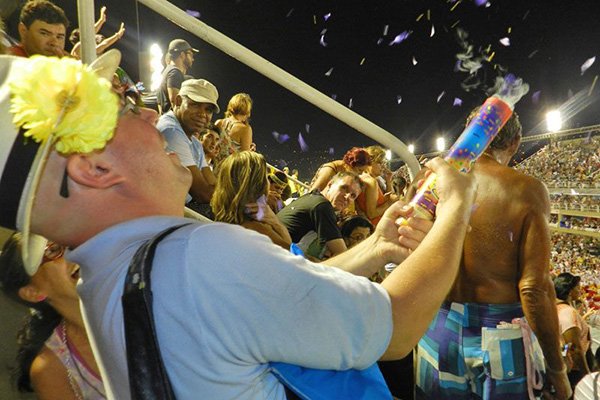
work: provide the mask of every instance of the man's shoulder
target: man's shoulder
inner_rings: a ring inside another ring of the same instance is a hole
[[[172,110],[162,115],[161,115],[156,125],[157,129],[163,133],[168,130],[174,130],[183,132],[181,125]]]
[[[15,56],[24,57],[28,57],[28,55],[23,46],[21,45],[23,44],[18,44],[8,48],[8,53]]]

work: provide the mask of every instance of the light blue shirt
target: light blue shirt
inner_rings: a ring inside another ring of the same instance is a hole
[[[169,111],[161,116],[156,126],[167,142],[167,151],[176,153],[182,165],[187,167],[191,166],[195,166],[200,169],[209,167],[207,163],[201,142],[195,137],[188,138],[176,116],[173,111]],[[189,194],[186,197],[186,204],[193,199]]]
[[[378,360],[387,347],[392,333],[391,305],[387,293],[378,285],[335,268],[311,263],[276,246],[265,236],[238,226],[216,223],[195,223],[168,235],[158,247],[152,274],[152,285],[157,336],[167,371],[178,399],[285,399],[284,388],[269,371],[268,361],[277,361],[323,369],[365,368]],[[109,397],[121,400],[130,399],[122,315],[121,298],[127,269],[133,255],[142,243],[167,227],[191,221],[182,218],[148,217],[116,225],[99,234],[68,254],[68,258],[81,265],[81,280],[78,286],[85,321]]]

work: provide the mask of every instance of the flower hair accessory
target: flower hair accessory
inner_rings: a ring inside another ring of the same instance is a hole
[[[106,144],[112,137],[117,123],[118,111],[118,97],[112,92],[110,82],[98,76],[93,69],[74,59],[37,56],[33,56],[15,71],[15,75],[10,84],[11,98],[10,112],[14,115],[13,124],[26,130],[25,135],[37,142],[44,142],[51,137],[57,151],[62,154],[87,153],[104,148]]]

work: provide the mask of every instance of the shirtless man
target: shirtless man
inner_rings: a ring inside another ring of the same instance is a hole
[[[546,362],[546,378],[556,391],[551,398],[566,399],[570,397],[571,391],[561,356],[553,287],[549,275],[550,238],[547,223],[550,209],[548,193],[542,182],[508,167],[508,163],[519,147],[521,138],[521,125],[515,113],[472,169],[479,188],[470,223],[472,230],[466,236],[459,274],[447,298],[425,337],[420,341],[417,374],[418,393],[424,398],[445,399],[481,398],[486,399],[529,399],[522,338],[494,345],[498,332],[513,337],[509,330],[486,330],[495,327],[502,321],[509,322],[524,315],[538,340]],[[496,354],[495,350],[506,350],[506,346],[512,346],[508,353]],[[477,114],[477,108],[469,117],[467,123]]]

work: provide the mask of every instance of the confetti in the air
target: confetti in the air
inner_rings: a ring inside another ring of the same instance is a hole
[[[403,31],[403,32],[396,36],[389,44],[389,46],[390,46],[401,43],[402,42],[408,38],[412,32],[413,31]]]
[[[532,94],[532,101],[535,105],[536,104],[538,103],[540,99],[541,91],[539,90]]]
[[[417,61],[415,57],[413,55],[412,60],[413,67],[415,64],[416,66],[418,62]]]
[[[429,8],[427,11],[427,20],[430,21],[431,19],[431,13]]]
[[[495,51],[494,53],[493,51],[487,59],[488,62],[491,62],[495,55]]]
[[[451,27],[452,29],[456,27],[460,22],[460,20],[458,20],[452,24]]]
[[[359,65],[363,65],[366,59],[364,58],[366,57],[363,57],[360,62]]]
[[[200,18],[201,14],[199,11],[187,9],[186,10],[185,12],[189,15],[196,18]]]
[[[442,98],[444,97],[445,93],[445,91],[443,91],[438,95],[437,99],[437,103],[439,103]]]
[[[510,46],[510,39],[507,37],[505,37],[499,40],[499,41],[502,45],[506,46]]]
[[[507,32],[509,35],[512,31],[512,27],[509,26],[507,30]]]
[[[397,98],[396,101],[397,99],[397,104],[401,104],[402,100],[402,96],[398,95],[397,94]]]
[[[313,23],[315,26],[317,22],[316,18],[316,15],[313,15]]]
[[[581,75],[583,75],[594,63],[596,58],[595,56],[591,58],[590,58],[583,63],[581,67]]]
[[[385,25],[383,31],[383,36],[387,36],[389,28],[389,25]]]
[[[486,2],[485,7],[488,8],[492,5],[491,4],[488,0],[488,2]]]
[[[294,8],[290,9],[286,15],[286,18],[289,18],[292,14],[294,12]]]
[[[475,4],[478,6],[484,6],[487,2],[487,0],[475,0]]]
[[[463,103],[462,99],[455,97],[453,102],[453,106],[462,106],[462,101]]]
[[[430,37],[433,37],[435,34],[435,28],[433,24],[432,25],[430,35]]]
[[[423,13],[419,15],[416,20],[417,22],[421,20],[424,15]]]
[[[528,56],[529,59],[533,58],[539,51],[539,49],[534,50],[532,53],[531,52]]]
[[[323,17],[326,22],[329,18],[330,18],[332,14],[330,13],[328,13],[323,16]]]
[[[324,39],[324,35],[321,35],[319,43],[324,47],[327,47],[327,44]]]
[[[330,147],[328,152],[330,155],[334,155],[334,148],[332,147]]]
[[[306,123],[308,124],[305,124],[305,129],[306,133],[309,133],[310,131],[310,124]]]
[[[338,99],[337,98],[337,94],[331,94],[331,98],[334,100]]]
[[[349,101],[348,108],[352,108],[353,104],[353,98],[350,98]]]
[[[289,140],[290,139],[289,135],[285,134],[281,134],[276,131],[273,131],[272,134],[274,138],[277,142],[281,144]]]
[[[331,76],[332,73],[334,68],[333,67],[329,69],[325,74],[325,76],[329,76],[327,77]]]
[[[530,12],[530,10],[527,10],[524,15],[523,14],[522,20],[525,20],[528,16]]]
[[[379,45],[383,42],[383,38],[379,38],[377,41],[377,45]]]
[[[461,0],[457,1],[451,8],[450,11],[454,11],[454,10],[461,2]]]
[[[308,151],[309,148],[303,137],[301,133],[299,133],[298,136],[298,142],[302,151],[304,152]]]

